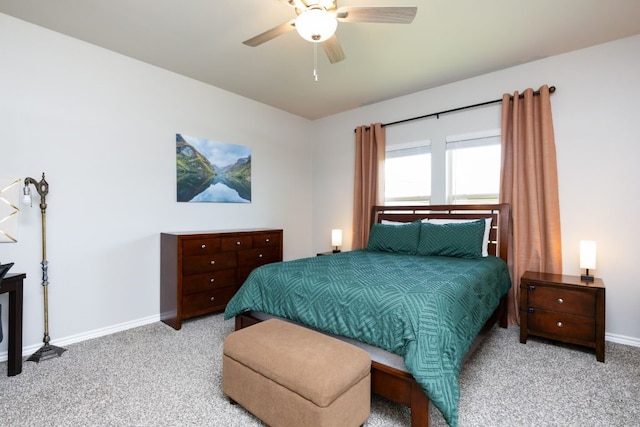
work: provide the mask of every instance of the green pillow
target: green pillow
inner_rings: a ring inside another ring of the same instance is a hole
[[[367,249],[375,251],[393,252],[407,254],[416,254],[421,224],[419,220],[414,222],[399,225],[393,224],[386,224],[376,223],[372,226],[369,238]]]
[[[466,258],[478,258],[482,257],[482,248],[485,226],[485,220],[481,219],[477,221],[461,223],[434,224],[427,222],[421,224],[420,236],[418,246],[418,254],[422,255],[437,256],[444,256]]]

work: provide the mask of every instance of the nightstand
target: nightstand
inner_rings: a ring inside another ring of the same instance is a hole
[[[526,343],[528,336],[532,335],[595,349],[596,359],[604,363],[605,354],[604,347],[605,319],[605,286],[602,280],[597,278],[592,282],[582,282],[579,276],[573,276],[526,271],[522,276],[520,286],[520,343]]]
[[[337,252],[331,251],[327,252],[325,252],[317,253],[317,256],[321,256],[332,255],[338,253],[340,253],[340,251]]]

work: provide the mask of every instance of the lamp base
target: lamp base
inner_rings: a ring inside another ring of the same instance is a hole
[[[586,275],[581,275],[581,281],[586,282],[593,282],[594,280],[594,276]]]
[[[47,344],[43,346],[27,359],[27,361],[32,361],[38,363],[42,360],[44,360],[58,356],[61,356],[66,349],[59,347]]]
[[[339,253],[342,251],[339,249],[333,249],[332,252],[335,253]]]

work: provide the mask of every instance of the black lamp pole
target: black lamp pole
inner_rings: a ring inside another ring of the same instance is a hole
[[[25,188],[24,193],[30,197],[30,192],[28,188],[29,184],[33,184],[41,198],[40,204],[42,223],[42,259],[41,263],[42,271],[42,285],[44,292],[44,335],[43,339],[44,345],[26,360],[36,362],[56,356],[61,356],[66,349],[48,344],[50,340],[49,332],[48,317],[48,262],[46,258],[46,196],[49,190],[49,185],[45,179],[45,175],[43,172],[42,178],[39,182],[30,177],[25,178],[24,183]]]

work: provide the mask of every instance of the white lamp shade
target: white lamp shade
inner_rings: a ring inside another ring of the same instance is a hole
[[[580,240],[580,268],[591,269],[596,269],[596,242],[594,241]]]
[[[295,21],[295,28],[299,35],[306,40],[312,42],[323,42],[330,38],[335,32],[337,28],[337,21],[334,15],[321,8],[309,8],[298,16]]]
[[[23,190],[22,203],[23,205],[27,205],[27,206],[32,204],[31,193],[31,191],[29,187],[28,186],[24,186]]]
[[[342,230],[340,229],[332,229],[331,233],[331,237],[332,245],[333,246],[337,247],[342,245]]]

